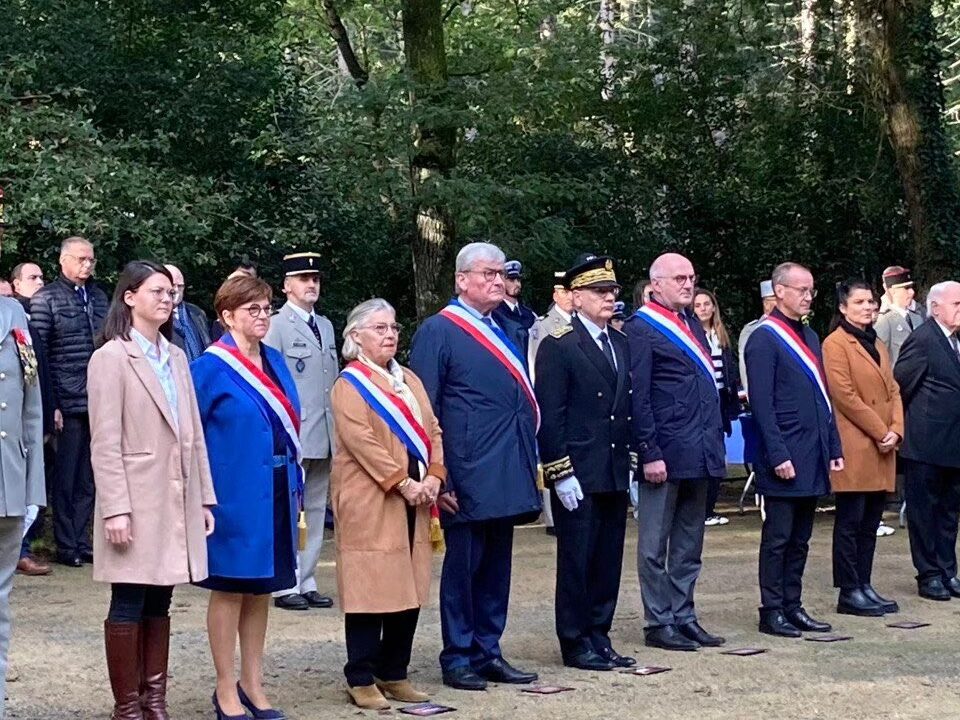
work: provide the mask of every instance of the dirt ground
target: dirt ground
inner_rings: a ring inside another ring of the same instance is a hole
[[[879,540],[874,585],[901,603],[902,613],[884,620],[836,616],[830,564],[831,513],[818,514],[806,577],[805,607],[855,639],[831,645],[773,638],[758,634],[756,562],[760,522],[756,511],[740,517],[732,507],[724,507],[731,524],[708,529],[697,599],[701,623],[728,638],[727,648],[759,645],[770,652],[752,657],[725,656],[713,649],[690,653],[672,653],[643,647],[642,616],[635,564],[636,526],[628,532],[620,603],[612,635],[615,647],[645,664],[671,666],[672,672],[644,678],[563,668],[553,630],[554,542],[539,525],[521,528],[516,532],[511,609],[503,644],[505,656],[517,666],[538,671],[543,682],[573,686],[576,691],[547,697],[523,695],[516,686],[493,686],[483,694],[456,691],[441,685],[437,656],[440,649],[440,631],[436,600],[440,563],[436,558],[431,605],[422,614],[411,668],[413,681],[433,693],[436,701],[458,707],[457,718],[659,718],[923,718],[960,716],[957,676],[960,669],[957,634],[960,601],[935,603],[917,597],[905,530]],[[77,571],[57,566],[54,576],[16,579],[13,597],[15,621],[10,660],[20,678],[8,685],[8,717],[33,720],[108,719],[111,701],[102,648],[102,625],[108,601],[107,587],[92,582],[89,566]],[[296,613],[272,609],[267,643],[268,693],[295,720],[354,718],[365,714],[347,703],[342,672],[345,655],[341,617],[336,609]],[[215,682],[204,631],[205,591],[185,586],[174,593],[170,702],[174,720],[214,717],[209,699]],[[332,543],[327,543],[320,572],[321,589],[335,595]],[[933,624],[917,631],[886,628],[893,619],[923,620]],[[380,714],[402,717],[395,709]]]

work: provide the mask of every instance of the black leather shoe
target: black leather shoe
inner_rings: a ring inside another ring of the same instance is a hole
[[[918,593],[921,597],[932,600],[941,601],[949,601],[951,597],[950,593],[939,578],[932,578],[918,582]]]
[[[960,578],[956,577],[952,577],[944,581],[944,584],[950,595],[954,597],[960,597]]]
[[[556,537],[557,536],[557,532],[555,526],[550,526],[545,528],[545,531],[548,536]]]
[[[83,563],[79,555],[63,553],[57,553],[56,559],[57,563],[69,567],[77,568],[82,567]]]
[[[883,606],[867,597],[860,588],[855,588],[840,591],[838,600],[837,613],[851,615],[867,617],[879,617],[884,615],[884,611]]]
[[[82,562],[86,564],[92,564],[94,560],[94,556],[92,551],[82,551],[79,553],[79,557]]]
[[[725,644],[725,638],[710,634],[701,627],[698,622],[694,622],[678,625],[677,628],[682,635],[702,646],[709,647],[717,647]]]
[[[600,657],[612,663],[618,667],[630,668],[636,665],[636,659],[628,656],[623,656],[618,653],[611,647],[605,647],[600,649],[597,653]]]
[[[564,658],[564,665],[582,670],[597,671],[608,671],[612,670],[616,667],[615,663],[592,650],[588,650],[575,656]]]
[[[442,680],[444,684],[455,689],[471,691],[481,691],[487,689],[487,682],[469,666],[461,666],[442,673]]]
[[[333,601],[330,597],[321,595],[318,591],[309,591],[301,595],[307,602],[310,607],[315,608],[329,608],[333,607]]]
[[[699,649],[700,644],[688,638],[680,633],[674,625],[667,625],[657,627],[647,628],[644,630],[645,636],[645,644],[651,647],[655,647],[667,650],[678,651],[695,651]]]
[[[899,606],[897,602],[883,597],[869,584],[865,584],[861,589],[865,597],[881,606],[885,614],[899,613]]]
[[[477,669],[477,673],[488,681],[492,682],[512,684],[526,684],[534,682],[539,678],[537,673],[521,671],[513,667],[503,658],[497,658]]]
[[[293,593],[274,598],[274,606],[281,609],[300,611],[307,610],[310,606],[307,600],[302,596],[296,593]]]
[[[770,635],[791,638],[799,638],[802,634],[798,628],[791,624],[780,610],[760,610],[760,620],[758,628],[759,632]]]
[[[788,622],[801,631],[826,633],[832,631],[832,626],[827,623],[815,620],[801,607],[794,610],[783,613]]]

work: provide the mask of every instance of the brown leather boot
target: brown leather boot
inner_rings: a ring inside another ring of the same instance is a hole
[[[106,655],[109,676],[115,702],[111,720],[145,720],[140,706],[139,689],[141,669],[140,623],[118,623],[106,621],[104,625]]]
[[[144,618],[141,629],[142,663],[141,669],[140,700],[144,720],[169,720],[166,702],[166,694],[170,630],[170,617]]]
[[[416,703],[429,701],[430,697],[427,693],[418,690],[412,685],[408,679],[393,681],[386,681],[376,680],[376,685],[386,697],[401,702]]]
[[[376,685],[347,687],[347,691],[355,705],[363,709],[380,710],[390,709],[390,705]]]

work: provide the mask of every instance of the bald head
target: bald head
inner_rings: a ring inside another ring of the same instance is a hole
[[[176,296],[174,300],[174,306],[178,306],[183,302],[185,293],[185,283],[183,275],[179,268],[177,266],[170,264],[165,264],[164,266],[171,275],[173,282],[173,287],[176,293]]]
[[[682,255],[675,253],[665,253],[656,258],[650,268],[650,277],[654,298],[671,309],[678,310],[688,307],[692,304],[694,290],[697,280],[691,261]]]

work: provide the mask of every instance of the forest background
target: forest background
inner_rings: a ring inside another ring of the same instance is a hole
[[[0,272],[23,260],[39,260],[50,278],[56,271],[59,241],[74,233],[96,242],[99,277],[109,285],[124,262],[141,256],[177,263],[188,278],[188,298],[209,309],[216,287],[238,261],[253,261],[276,287],[283,253],[317,249],[326,259],[326,311],[338,325],[354,303],[377,294],[391,300],[408,323],[433,311],[450,296],[454,250],[470,240],[494,241],[526,267],[525,299],[540,313],[546,310],[554,275],[582,251],[615,255],[627,293],[660,251],[677,250],[692,258],[705,286],[718,292],[728,324],[735,327],[758,314],[757,284],[786,258],[810,264],[818,278],[817,325],[830,316],[835,282],[854,274],[878,284],[883,266],[903,263],[928,285],[960,271],[960,204],[956,164],[960,143],[960,8],[950,0],[376,0],[5,0],[0,17],[0,186],[5,192]]]

